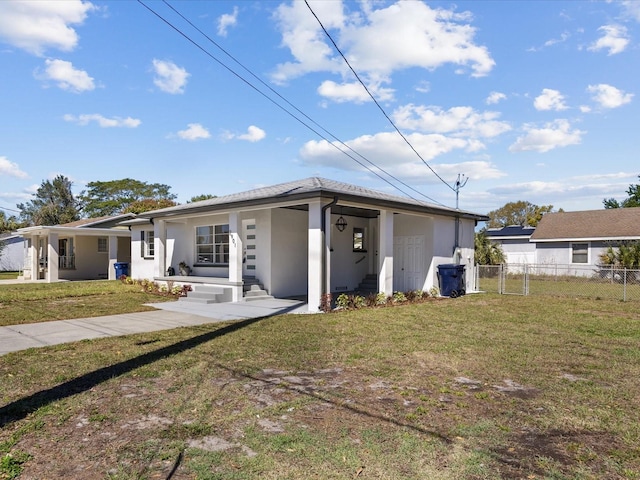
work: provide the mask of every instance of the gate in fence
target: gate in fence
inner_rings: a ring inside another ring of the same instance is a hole
[[[475,287],[477,291],[482,291],[515,295],[545,295],[616,299],[624,301],[636,300],[640,302],[640,270],[626,269],[609,266],[546,264],[505,264],[501,265],[478,265],[476,269]]]

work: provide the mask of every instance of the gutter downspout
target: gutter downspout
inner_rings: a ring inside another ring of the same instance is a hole
[[[326,293],[327,268],[326,266],[327,258],[326,249],[327,251],[326,238],[326,210],[337,204],[338,200],[338,196],[334,196],[333,200],[328,204],[322,207],[321,212],[321,225],[322,247],[321,263],[322,273],[321,278],[322,284],[321,293],[323,297]]]

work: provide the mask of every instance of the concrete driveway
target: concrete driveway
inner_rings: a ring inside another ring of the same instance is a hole
[[[83,340],[148,332],[220,322],[234,321],[264,317],[287,313],[306,313],[307,307],[304,301],[276,299],[268,299],[245,302],[212,304],[198,304],[186,302],[171,302],[148,304],[159,310],[153,311],[88,318],[75,319],[0,327],[0,355],[16,351]]]

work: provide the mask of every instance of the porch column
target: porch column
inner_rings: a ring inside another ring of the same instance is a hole
[[[155,241],[154,250],[154,276],[158,277],[162,277],[166,275],[167,268],[166,267],[166,220],[156,220],[154,227],[154,243]]]
[[[31,244],[29,248],[30,254],[31,276],[31,280],[39,280],[39,243],[40,237],[36,235],[31,237]]]
[[[324,291],[327,293],[331,293],[331,236],[332,229],[331,226],[331,208],[328,208],[325,212],[325,241],[324,248],[325,254],[324,259],[326,272]]]
[[[229,215],[229,280],[232,284],[232,301],[237,302],[243,299],[243,290],[242,286],[243,280],[242,276],[243,272],[243,248],[241,230],[242,226],[238,212],[231,212]]]
[[[393,242],[394,238],[393,231],[393,212],[386,210],[380,210],[379,223],[379,258],[378,290],[388,296],[393,294]]]
[[[309,203],[308,220],[308,310],[311,312],[317,312],[320,306],[322,291],[322,250],[324,246],[322,243],[321,220],[322,213],[321,208],[321,202],[318,200]]]
[[[118,237],[111,235],[108,238],[108,280],[115,280],[117,279],[114,265],[117,261],[118,255],[117,257],[118,243]]]
[[[59,280],[58,269],[59,256],[58,247],[58,233],[49,233],[48,237],[47,248],[48,265],[46,279],[47,283],[56,282]]]

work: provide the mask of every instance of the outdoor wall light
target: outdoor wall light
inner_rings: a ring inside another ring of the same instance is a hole
[[[345,219],[341,215],[337,220],[335,224],[336,228],[341,232],[344,231],[347,226],[347,223]]]

